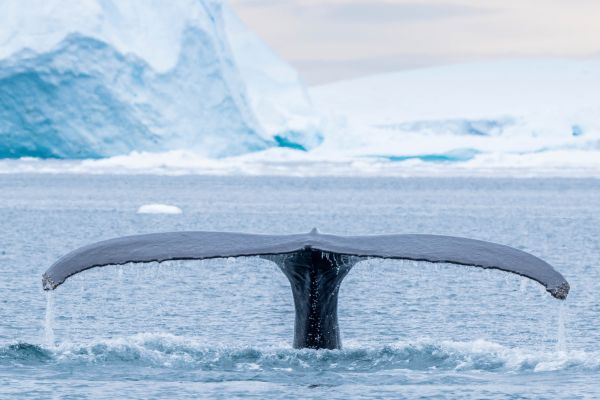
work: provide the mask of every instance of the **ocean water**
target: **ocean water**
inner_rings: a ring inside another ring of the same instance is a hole
[[[590,179],[410,178],[325,178],[86,175],[60,174],[3,174],[0,183],[0,399],[51,398],[181,398],[352,398],[515,399],[600,398],[600,180]],[[340,294],[339,314],[344,348],[338,351],[292,350],[293,306],[288,282],[274,264],[255,258],[131,265],[91,270],[73,277],[51,294],[42,292],[41,275],[60,255],[90,242],[128,234],[178,230],[217,230],[289,234],[314,228],[337,234],[428,233],[465,236],[507,244],[538,255],[559,269],[571,284],[571,294],[565,303],[551,298],[537,283],[509,274],[453,265],[373,260],[358,264],[343,282]],[[178,206],[182,214],[137,214],[139,206],[156,203]]]

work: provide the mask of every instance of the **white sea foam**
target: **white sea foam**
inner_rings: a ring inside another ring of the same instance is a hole
[[[214,368],[218,366],[229,369],[241,370],[324,369],[334,371],[367,371],[391,369],[510,372],[528,371],[537,372],[572,370],[595,371],[600,370],[600,356],[597,352],[540,350],[510,347],[482,339],[464,342],[421,339],[378,347],[350,343],[342,350],[295,350],[282,343],[280,346],[260,348],[238,346],[208,346],[198,339],[161,333],[143,333],[132,336],[107,339],[96,339],[83,342],[64,342],[48,348],[37,348],[32,345],[5,346],[0,349],[0,361],[21,360],[26,357],[46,359],[50,356],[62,363],[97,363],[128,362],[151,366],[173,368]]]

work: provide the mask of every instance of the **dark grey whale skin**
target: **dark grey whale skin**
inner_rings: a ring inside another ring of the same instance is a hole
[[[562,275],[546,262],[528,253],[503,245],[471,239],[447,236],[412,234],[359,236],[339,236],[320,233],[314,228],[309,234],[270,235],[218,232],[177,232],[148,234],[124,237],[103,241],[79,248],[57,260],[43,275],[43,286],[45,290],[53,290],[65,281],[68,277],[91,268],[135,262],[160,262],[170,260],[190,260],[252,256],[260,256],[276,263],[290,281],[296,310],[294,347],[336,349],[342,347],[337,320],[337,297],[341,282],[356,262],[370,258],[400,259],[438,263],[449,263],[505,271],[529,278],[542,284],[553,297],[565,300],[569,291],[569,284]]]

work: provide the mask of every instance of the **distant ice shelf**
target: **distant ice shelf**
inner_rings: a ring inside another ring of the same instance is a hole
[[[574,156],[582,151],[594,151],[600,149],[600,60],[532,59],[514,59],[409,70],[334,83],[312,88],[310,92],[317,107],[329,116],[331,122],[323,147],[333,149],[344,148],[347,154],[360,155],[385,155],[392,161],[421,159],[434,162],[445,161],[465,162],[474,159],[494,158],[515,159],[545,152],[573,152]]]

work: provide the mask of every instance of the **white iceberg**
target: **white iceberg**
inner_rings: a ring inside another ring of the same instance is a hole
[[[280,146],[309,149],[320,143],[320,133],[315,121],[307,123],[305,117],[314,113],[305,91],[292,69],[273,54],[235,18],[225,4],[217,0],[131,1],[93,0],[5,0],[0,16],[0,158],[36,157],[47,158],[96,158],[126,154],[132,151],[165,151],[183,149],[208,157],[230,156]],[[272,79],[270,73],[258,76],[256,70],[283,71]],[[249,61],[253,54],[261,54],[257,60]]]
[[[138,214],[169,214],[173,215],[182,214],[182,210],[177,206],[162,204],[147,204],[139,207],[137,211]]]

